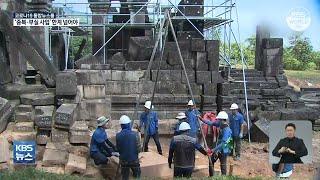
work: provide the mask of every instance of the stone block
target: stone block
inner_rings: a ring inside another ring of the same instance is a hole
[[[49,90],[44,86],[46,85],[35,85],[27,84],[29,85],[23,84],[6,84],[0,87],[0,91],[1,97],[11,100],[19,99],[21,94],[35,93],[39,93],[46,92]]]
[[[194,95],[200,95],[204,93],[202,93],[203,87],[203,86],[199,84],[194,83],[190,83],[191,88]],[[190,90],[188,89],[188,94],[190,94]],[[187,89],[188,87],[186,84]],[[188,101],[191,99],[186,100]]]
[[[17,112],[14,114],[14,118],[16,122],[33,122],[34,120],[34,112]]]
[[[256,121],[253,125],[251,129],[251,135],[252,141],[256,142],[265,143],[269,142],[269,130],[270,124],[268,120],[264,119],[259,119],[261,120]]]
[[[9,162],[10,158],[10,155],[9,144],[6,138],[4,137],[0,137],[0,163],[4,163]]]
[[[205,51],[205,40],[204,40],[200,38],[192,38],[191,41],[191,50],[194,51]]]
[[[79,69],[91,70],[92,68],[92,64],[81,64],[81,68]]]
[[[147,70],[149,62],[150,61],[129,61],[126,63],[125,70],[130,71],[143,70]]]
[[[280,120],[281,118],[281,112],[276,110],[277,111],[263,111],[259,110],[261,111],[257,111],[257,113],[256,113],[254,118],[256,121],[265,118],[263,119],[267,119],[269,121]]]
[[[143,82],[130,82],[112,81],[108,81],[106,84],[106,95],[123,95],[136,94],[140,94],[140,93],[142,90],[144,94],[149,94],[153,92],[154,86],[154,82],[148,81],[145,82],[145,84],[144,88],[142,88],[143,84]]]
[[[56,95],[76,95],[77,91],[77,86],[76,73],[72,71],[64,71],[57,74],[56,81]]]
[[[178,50],[175,42],[166,42],[165,47],[165,51],[168,52],[177,52]],[[182,41],[178,42],[178,44],[181,52],[182,51],[189,51],[190,49],[190,42],[188,41]],[[181,31],[178,31],[178,35],[179,33]]]
[[[219,45],[220,41],[218,40],[208,40],[204,41],[206,42],[206,51],[209,52],[219,52]]]
[[[196,71],[208,71],[209,67],[208,69],[208,61],[206,60],[202,61],[198,61],[197,59],[196,64],[196,69],[195,67]]]
[[[16,132],[33,132],[34,130],[34,122],[17,122],[14,127],[13,131]]]
[[[275,76],[279,75],[279,70],[282,60],[282,56],[271,56],[264,54],[263,57],[264,61],[264,65],[263,70],[264,76]]]
[[[213,96],[217,95],[217,85],[215,84],[210,83],[206,83],[204,84],[203,85],[203,94],[209,96]]]
[[[275,90],[273,89],[261,89],[261,95],[269,96],[273,96],[275,94]]]
[[[168,68],[167,60],[166,59],[168,58],[164,59],[163,59],[161,63],[160,70],[167,70]],[[153,61],[153,62],[151,66],[151,70],[158,70],[159,62],[160,61],[157,60]]]
[[[274,104],[268,104],[264,103],[262,104],[261,105],[261,110],[266,111],[274,111],[276,109],[276,105]]]
[[[286,108],[293,109],[297,109],[303,107],[305,107],[305,103],[303,102],[286,102]]]
[[[30,94],[22,94],[20,97],[21,103],[27,105],[39,106],[50,105],[54,105],[55,103],[55,95],[52,93],[32,93]]]
[[[57,124],[67,126],[72,126],[76,118],[77,110],[77,104],[62,104],[56,111],[55,124]]]
[[[74,173],[78,173],[83,174],[86,172],[87,162],[86,158],[72,154],[70,153],[68,157],[68,161],[65,168],[65,174],[69,174],[70,175]]]
[[[95,120],[100,117],[111,113],[111,100],[110,98],[106,98],[104,99],[86,100],[82,101],[79,108],[79,112],[78,114],[79,118],[77,119],[82,120],[88,120],[93,119]]]
[[[269,49],[282,48],[283,46],[283,39],[281,38],[265,38],[263,39],[262,40],[262,47],[265,49]]]
[[[42,166],[37,166],[37,168],[38,170],[50,173],[61,174],[65,174],[65,167],[62,165],[57,166],[45,167],[41,165]]]
[[[92,64],[91,67],[92,70],[110,70],[111,69],[110,64]]]
[[[83,144],[88,143],[90,142],[90,138],[88,126],[86,125],[85,121],[76,121],[70,129],[69,138],[70,143],[78,143]]]
[[[103,85],[105,84],[107,80],[111,80],[111,70],[78,70],[76,71],[77,79],[77,84],[80,85]]]
[[[13,132],[12,135],[12,141],[35,141],[36,139],[36,132]]]
[[[195,68],[196,64],[194,59],[184,59],[184,63],[186,70],[192,71],[190,70],[195,70]]]
[[[83,86],[84,92],[84,98],[87,99],[100,99],[105,97],[105,86],[103,85],[85,85]]]
[[[179,43],[183,42],[187,42],[189,45],[189,41],[193,38],[201,38],[201,36],[198,32],[194,31],[178,31],[177,34],[177,39]],[[188,49],[185,50],[189,50],[190,48],[190,44]]]
[[[146,71],[120,71],[112,70],[112,80],[115,81],[139,81],[143,78],[145,77]]]
[[[125,64],[127,60],[126,59],[122,52],[118,52],[111,57],[111,60],[108,61],[109,64]]]
[[[138,36],[136,37],[131,37],[129,41],[128,53],[130,58],[130,61],[141,60],[145,60],[150,59],[154,46],[155,43],[152,37],[142,36]]]
[[[53,120],[53,115],[55,111],[55,107],[53,106],[36,106],[35,109],[35,124],[40,128],[51,129]]]
[[[68,131],[60,129],[54,128],[53,127],[51,134],[51,142],[55,143],[58,142],[68,142],[69,140],[69,138]]]
[[[88,162],[87,165],[86,171],[83,176],[87,178],[93,178],[100,179],[104,179],[101,171],[93,165]]]
[[[180,83],[182,82],[174,81],[159,81],[158,84],[158,89],[157,87],[158,93],[163,94],[187,94],[188,92],[185,84]]]
[[[187,71],[187,76],[190,84],[191,83],[195,83],[196,79],[195,78],[195,72],[193,71]],[[187,81],[184,71],[180,72],[182,73],[182,83],[187,84]]]
[[[110,67],[111,70],[124,70],[125,68],[125,64],[111,64]]]
[[[167,64],[169,65],[166,67],[168,67],[167,70],[182,70],[182,65],[178,64],[180,65],[171,65]]]
[[[224,81],[224,79],[222,77],[220,72],[216,71],[212,71],[211,74],[212,76],[211,80],[212,78],[212,83],[216,84],[221,83],[225,82]]]
[[[219,52],[215,53],[216,52],[207,52],[207,56],[208,60],[209,68],[210,71],[218,71],[219,69],[219,63],[220,61]]]
[[[285,90],[283,89],[275,89],[274,93],[276,97],[277,96],[284,96],[285,94]]]
[[[151,178],[160,177],[158,178],[165,177],[172,177],[173,175],[172,176],[173,171],[169,168],[167,162],[167,158],[158,154],[159,153],[151,152],[142,152],[140,154],[141,159],[140,157],[141,164],[140,162],[141,170],[141,177]]]
[[[189,6],[181,6],[178,8],[182,11],[181,12],[185,14],[185,16],[201,16],[205,15],[202,13],[204,13],[203,8],[202,6],[190,6],[192,4],[188,4]],[[202,2],[203,4],[203,1]]]
[[[34,109],[32,105],[27,105],[21,104],[17,106],[16,111],[17,112],[32,112]]]
[[[210,71],[196,71],[196,82],[199,84],[211,83],[211,76],[212,76]]]
[[[51,138],[50,135],[51,131],[49,130],[42,130],[38,129],[37,132],[37,134],[36,141],[38,145],[45,145],[49,142],[51,142]]]
[[[67,163],[68,159],[68,155],[69,155],[67,151],[65,151],[54,149],[45,149],[43,157],[43,160],[42,165],[45,166],[63,165],[65,165]]]
[[[168,57],[167,62],[171,65],[180,65],[181,63],[180,57],[178,52],[176,51],[171,51],[173,52],[168,52]],[[189,51],[181,51],[182,58],[183,60],[188,59],[189,59],[193,58],[192,53]]]
[[[99,64],[98,60],[93,56],[90,54],[85,56],[84,57],[79,59],[76,61],[75,62],[76,67],[80,68],[82,64]]]
[[[230,84],[226,82],[227,83],[221,83],[220,85],[220,82],[217,86],[217,93],[222,95],[225,96],[229,95],[230,89]]]
[[[181,82],[182,78],[182,74],[181,70],[161,70],[159,73],[158,81],[176,81]],[[157,72],[158,71],[154,70],[152,72],[152,81],[155,81],[156,80],[156,76]]]

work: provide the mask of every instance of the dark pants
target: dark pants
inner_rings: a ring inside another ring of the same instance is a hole
[[[90,157],[93,159],[95,164],[98,165],[107,164],[108,160],[108,157],[104,154],[100,152],[92,152],[94,153],[90,153]]]
[[[147,152],[148,152],[148,144],[151,136],[153,138],[155,143],[157,147],[157,150],[159,154],[162,154],[162,151],[160,143],[158,134],[153,134],[155,135],[148,135],[146,138],[146,140],[144,146],[144,151]]]
[[[227,159],[228,153],[219,153],[218,156],[219,162],[220,160],[221,173],[222,175],[226,175],[227,171]],[[209,168],[209,174],[210,176],[214,176],[214,166],[216,159],[215,161],[214,156],[211,156],[213,165],[213,169]]]
[[[141,174],[141,172],[139,160],[136,161],[126,162],[121,161],[121,170],[122,180],[128,180],[129,178],[129,170],[131,169],[134,178],[139,178]]]
[[[187,168],[189,169],[178,168],[174,168],[174,178],[179,177],[191,178],[193,170],[194,169]]]
[[[235,137],[233,137],[233,147],[235,150],[235,155],[236,157],[240,157],[241,145],[241,140],[239,136]]]

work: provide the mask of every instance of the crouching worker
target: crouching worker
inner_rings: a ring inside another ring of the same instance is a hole
[[[131,121],[128,116],[124,115],[123,114],[120,118],[120,123],[122,130],[118,133],[116,135],[116,145],[118,150],[120,154],[119,159],[120,159],[121,171],[122,179],[124,180],[128,180],[129,178],[129,171],[131,168],[134,178],[139,178],[141,173],[140,165],[138,155],[141,150],[140,137],[137,132],[132,131],[131,128]]]
[[[226,175],[227,171],[227,156],[229,155],[229,151],[230,143],[232,139],[232,132],[228,124],[229,119],[228,114],[224,111],[222,111],[218,113],[217,117],[215,117],[219,120],[217,122],[213,122],[205,120],[204,121],[201,117],[202,122],[206,123],[206,124],[214,126],[219,127],[219,132],[217,140],[217,145],[214,149],[210,149],[208,150],[208,154],[213,156],[212,157],[213,167],[218,158],[220,162],[221,172],[222,175]],[[214,171],[209,166],[209,172],[210,176],[214,176]]]
[[[275,173],[275,177],[278,178],[286,178],[286,179],[290,177],[292,175],[293,171],[293,164],[291,163],[281,163],[277,164],[273,164],[272,167],[272,168]]]
[[[173,158],[174,160],[174,177],[181,177],[190,178],[192,174],[193,170],[195,166],[195,149],[199,150],[202,154],[207,155],[207,153],[203,147],[197,142],[195,138],[188,136],[188,134],[191,129],[189,124],[185,122],[182,122],[179,127],[180,135],[174,136],[171,141],[168,160],[169,168],[171,168]]]
[[[108,119],[104,116],[103,116],[98,119],[98,128],[95,130],[91,139],[90,148],[90,156],[93,160],[94,161],[94,165],[98,167],[101,167],[101,165],[107,164],[108,160],[109,160],[108,157],[114,156],[118,156],[120,155],[116,152],[116,148],[109,140],[106,132],[105,129],[109,127],[109,123],[110,119]]]

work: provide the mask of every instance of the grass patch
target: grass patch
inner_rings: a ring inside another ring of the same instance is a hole
[[[320,71],[297,71],[289,70],[285,70],[285,75],[291,77],[302,80],[304,80],[310,83],[315,84],[320,84]]]
[[[80,176],[72,175],[57,174],[40,171],[34,168],[28,168],[21,170],[17,170],[12,172],[8,170],[0,171],[0,179],[3,180],[93,180],[93,179],[81,177]]]

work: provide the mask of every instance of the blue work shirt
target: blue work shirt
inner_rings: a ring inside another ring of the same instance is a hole
[[[197,114],[195,110],[189,111],[191,110],[187,110],[186,112],[185,110],[185,115],[187,116],[189,125],[190,125],[191,129],[189,132],[189,135],[192,137],[196,137],[197,133],[199,128],[197,115],[201,115],[200,114],[200,112],[197,112]]]
[[[232,134],[232,132],[231,128],[227,125],[224,125],[227,127],[223,127],[223,124],[221,124],[221,120],[214,122],[209,121],[207,120],[203,120],[204,123],[209,125],[219,127],[219,132],[218,145],[211,151],[216,152],[221,149],[223,150],[223,153],[229,153],[229,143],[227,143],[228,139],[231,138]],[[222,134],[222,138],[221,136]]]
[[[102,146],[98,145],[104,142],[108,139],[107,134],[104,128],[103,127],[99,127],[94,131],[93,135],[91,139],[90,148],[90,152],[103,152],[105,151]]]
[[[123,161],[129,162],[138,160],[138,154],[140,151],[140,143],[138,133],[131,130],[130,128],[130,124],[128,124],[126,128],[122,129],[123,130],[116,134],[116,146],[119,153],[120,154],[119,159]]]
[[[150,111],[150,117],[149,128],[148,135],[150,135],[151,136],[156,134],[158,129],[158,117],[157,112],[152,111],[151,113]],[[143,125],[144,127],[145,132],[147,128],[146,129],[147,123],[147,117],[148,113],[144,112],[143,112],[140,117],[139,128],[141,129]]]
[[[238,137],[241,131],[241,127],[244,122],[244,118],[243,115],[238,112],[236,115],[231,114],[229,117],[230,121],[230,127],[232,131],[233,137]]]

